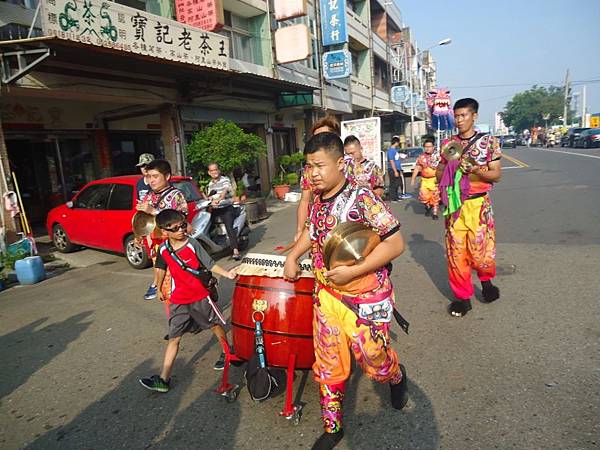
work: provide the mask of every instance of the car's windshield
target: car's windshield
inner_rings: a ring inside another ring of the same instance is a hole
[[[416,157],[420,155],[423,151],[423,149],[419,147],[420,148],[409,148],[404,150],[404,153],[406,153],[407,157]]]
[[[202,200],[199,194],[192,184],[192,182],[188,180],[184,180],[182,181],[177,181],[171,183],[174,187],[182,191],[184,195],[187,202]]]

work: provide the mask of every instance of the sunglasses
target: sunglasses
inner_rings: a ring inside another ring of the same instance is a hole
[[[186,230],[188,225],[187,222],[183,222],[178,225],[175,225],[173,228],[161,227],[163,230],[170,232],[176,232],[182,230]]]

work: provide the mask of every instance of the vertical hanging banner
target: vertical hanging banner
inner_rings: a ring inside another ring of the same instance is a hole
[[[363,156],[375,162],[380,168],[384,166],[381,155],[381,121],[380,117],[371,117],[369,118],[350,120],[341,122],[341,137],[343,141],[347,136],[352,135],[356,136],[359,140],[361,144]]]
[[[325,46],[341,44],[348,42],[348,37],[346,21],[346,0],[320,0],[321,21],[322,41],[323,45]]]
[[[175,0],[176,13],[177,17],[177,21],[182,23],[209,31],[218,31],[224,26],[224,12],[222,0]]]
[[[307,15],[308,7],[307,0],[274,0],[274,7],[276,20],[278,21],[290,19]]]

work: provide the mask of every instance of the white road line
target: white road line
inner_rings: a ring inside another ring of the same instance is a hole
[[[503,165],[502,170],[513,169],[521,169],[525,167],[519,166],[510,166],[504,167]]]
[[[530,149],[532,149],[538,151],[542,151],[560,153],[570,155],[574,155],[599,159],[600,159],[600,156],[584,154],[572,152],[556,150],[544,149],[531,147]]]

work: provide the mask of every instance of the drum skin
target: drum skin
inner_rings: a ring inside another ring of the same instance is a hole
[[[254,334],[255,326],[252,318],[254,299],[266,300],[267,304],[262,325],[264,336],[267,365],[275,367],[288,367],[288,357],[293,351],[296,355],[296,369],[310,369],[315,361],[312,336],[312,322],[313,308],[312,295],[314,284],[314,278],[301,278],[295,282],[288,282],[282,278],[258,276],[242,276],[238,278],[233,296],[232,305],[233,344],[236,355],[245,360],[249,359],[254,351]],[[260,318],[260,313],[255,314]]]

